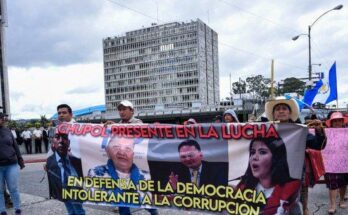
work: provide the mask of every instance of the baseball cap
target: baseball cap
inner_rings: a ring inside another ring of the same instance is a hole
[[[187,120],[187,124],[197,124],[196,120],[192,118],[190,118]]]
[[[118,108],[121,106],[128,107],[132,109],[134,109],[134,108],[133,104],[129,101],[128,100],[124,100],[120,102],[117,107]]]

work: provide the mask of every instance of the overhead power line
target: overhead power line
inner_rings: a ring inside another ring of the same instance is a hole
[[[220,40],[220,43],[221,45],[229,47],[240,52],[243,52],[263,59],[270,60],[273,58],[271,57],[267,57],[262,55],[256,54],[250,51],[245,50],[231,45],[225,42],[221,42]],[[158,18],[153,17],[147,14],[117,2],[112,0],[105,0],[107,1],[114,4],[127,9],[131,11],[146,17],[150,19],[158,21]],[[226,0],[219,0],[221,1],[232,6],[241,10],[251,15],[265,20],[273,24],[278,25],[277,23],[273,21],[260,16],[254,13],[248,11],[238,6],[237,6],[225,1]],[[302,70],[303,72],[304,68],[289,64],[280,62],[278,61],[279,64],[281,64],[298,69]]]
[[[270,57],[266,57],[262,55],[257,54],[250,51],[239,48],[231,45],[225,42],[223,42],[219,41],[220,44],[227,47],[231,48],[237,51],[246,53],[250,55],[254,55],[253,56],[267,60],[269,60],[269,61],[275,58]],[[305,68],[297,66],[282,62],[282,61],[277,60],[277,63],[285,65],[289,67],[292,67],[298,69],[302,71],[308,69],[306,68]]]
[[[238,6],[238,5],[232,3],[225,0],[219,0],[219,1],[224,3],[235,8],[239,9],[241,13],[242,12],[248,14],[255,17],[266,21],[272,24],[288,30],[291,34],[293,33],[297,33],[298,31],[294,29],[290,28],[287,28],[283,26],[279,23],[275,21],[268,18],[266,18],[257,14],[253,12],[251,12],[243,8]]]
[[[153,17],[144,13],[140,11],[129,7],[125,5],[119,3],[115,1],[109,0],[105,0],[108,1],[111,3],[115,4],[119,6],[127,9],[139,14],[144,16],[150,19],[157,21],[162,21],[158,19],[159,18]]]

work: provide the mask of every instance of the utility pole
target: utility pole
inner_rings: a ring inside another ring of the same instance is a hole
[[[271,64],[271,100],[274,100],[274,59],[272,59]]]

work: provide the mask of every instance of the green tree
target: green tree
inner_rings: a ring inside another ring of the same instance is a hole
[[[9,120],[8,122],[8,126],[9,128],[13,128],[18,129],[19,127],[18,123],[17,122],[13,120]]]
[[[285,93],[295,93],[293,92],[300,94],[300,95],[304,95],[305,87],[305,82],[302,81],[294,77],[289,77],[291,78],[286,78],[284,81],[282,89],[280,89],[280,93],[284,94]]]
[[[33,125],[37,128],[39,128],[41,125],[41,123],[39,122],[37,122]]]
[[[232,87],[234,95],[235,94],[239,94],[246,93],[246,88],[247,86],[245,80],[239,79],[241,80],[237,82],[233,82]]]
[[[34,124],[36,123],[28,122],[27,122],[25,126],[25,127],[29,128],[34,127]]]
[[[40,115],[40,119],[41,125],[42,126],[48,125],[46,124],[50,121],[46,118],[46,115]]]
[[[262,75],[257,75],[255,76],[247,77],[246,80],[247,85],[248,89],[247,92],[252,94],[257,97],[269,97],[270,93],[270,88],[269,83],[270,85],[271,81],[269,78],[266,78]]]

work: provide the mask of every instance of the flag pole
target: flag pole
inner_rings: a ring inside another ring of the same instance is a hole
[[[271,100],[274,100],[274,59],[272,59],[271,64]]]

